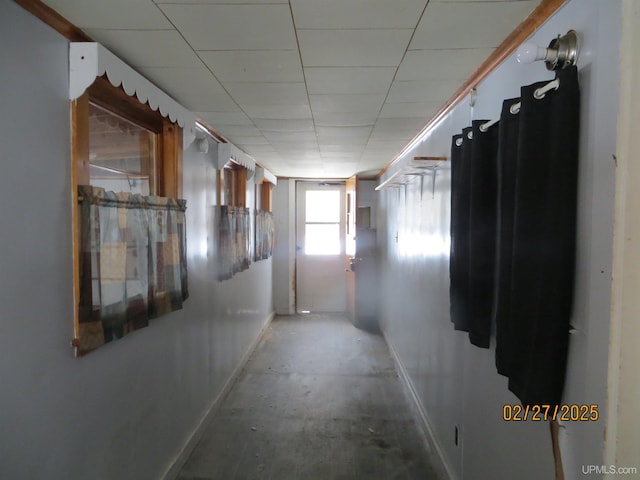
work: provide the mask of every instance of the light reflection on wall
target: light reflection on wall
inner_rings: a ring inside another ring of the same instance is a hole
[[[399,256],[407,258],[412,257],[432,257],[449,256],[450,250],[450,236],[443,237],[436,234],[426,234],[418,232],[404,231],[400,231],[398,235],[398,250]]]

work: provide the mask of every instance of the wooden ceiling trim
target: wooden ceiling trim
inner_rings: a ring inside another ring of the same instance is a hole
[[[40,0],[13,0],[19,5],[72,42],[92,42],[93,40],[80,29],[74,25]]]
[[[542,0],[529,16],[517,27],[512,32],[481,65],[474,73],[450,98],[407,145],[411,145],[414,140],[433,128],[449,113],[483,80],[491,73],[505,60],[532,34],[568,0]],[[406,146],[377,174],[378,179],[409,150]]]

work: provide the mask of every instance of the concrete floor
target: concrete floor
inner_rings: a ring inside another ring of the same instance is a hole
[[[383,337],[355,329],[344,316],[309,314],[301,316],[276,317],[240,376],[211,419],[199,443],[178,476],[178,480],[289,479],[317,480],[362,479],[436,480],[436,476],[430,466],[424,441],[417,427],[409,402]]]

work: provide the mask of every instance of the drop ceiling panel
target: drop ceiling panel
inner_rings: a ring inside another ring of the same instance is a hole
[[[321,126],[316,128],[318,135],[318,140],[323,143],[332,144],[328,139],[343,139],[348,138],[362,141],[365,140],[365,143],[371,133],[373,126],[342,127],[323,127]]]
[[[226,82],[225,87],[231,96],[241,105],[282,105],[286,106],[295,105],[308,105],[308,100],[306,90],[304,83],[256,83],[250,84],[244,83]]]
[[[304,67],[323,66],[346,67],[369,66],[397,66],[401,60],[413,31],[409,29],[388,29],[386,30],[298,30],[298,38]]]
[[[528,1],[459,3],[455,2],[440,3],[436,2],[428,4],[424,17],[416,30],[410,49],[441,49],[497,47],[502,41],[513,29],[513,25],[522,22],[531,12],[539,2],[535,0]]]
[[[197,115],[204,120],[211,126],[228,125],[253,125],[253,121],[243,112],[236,107],[236,109],[231,111],[218,111],[196,112]]]
[[[304,80],[299,54],[297,50],[283,50],[235,51],[202,51],[198,52],[201,58],[221,82],[303,82]]]
[[[435,102],[444,103],[455,91],[457,87],[457,83],[447,80],[415,80],[411,81],[395,81],[391,87],[385,103],[421,102]]]
[[[291,5],[297,29],[330,29],[353,28],[367,29],[378,28],[414,28],[426,4],[426,0],[395,0],[391,2],[387,0],[352,0],[348,1],[342,0],[291,0]]]
[[[262,135],[256,136],[237,136],[229,136],[228,139],[241,148],[245,145],[268,145],[270,144],[266,138]]]
[[[314,111],[314,120],[316,126],[360,126],[373,125],[378,117],[378,112],[373,110],[369,112],[344,112],[322,111]]]
[[[184,67],[189,68],[202,66],[201,61],[177,31],[173,30],[148,31],[142,30],[117,30],[87,29],[86,31],[92,38],[101,43],[108,49],[133,67]]]
[[[399,69],[396,77],[396,81],[423,80],[458,80],[463,81],[470,76],[491,53],[494,49],[461,49],[457,50],[412,50],[408,51]]]
[[[396,67],[360,67],[356,68],[344,67],[310,67],[305,69],[305,75],[309,94],[350,94],[385,93],[388,91],[396,71]]]
[[[319,153],[317,141],[313,140],[302,140],[293,143],[289,142],[273,142],[272,144],[277,152],[281,154],[299,154],[306,151],[312,153],[317,153],[319,156]]]
[[[416,118],[385,118],[378,121],[371,134],[371,139],[374,140],[399,139],[411,139],[424,125],[424,118],[420,117]]]
[[[360,145],[350,145],[346,146],[342,145],[322,144],[320,146],[320,151],[322,155],[337,155],[344,154],[355,155],[359,155],[363,152],[364,146]]]
[[[341,177],[382,167],[398,153],[531,10],[539,0],[258,0],[43,0],[200,117],[205,122],[278,175]]]
[[[315,146],[316,144],[316,134],[314,131],[282,132],[271,132],[263,131],[262,133],[268,140],[274,144],[290,143],[295,145],[299,142],[308,142]]]
[[[271,119],[262,119],[256,118],[253,123],[264,132],[295,132],[314,131],[314,125],[312,120],[293,120]]]
[[[103,28],[112,29],[146,29],[150,30],[157,29],[173,29],[171,23],[167,20],[158,7],[148,0],[49,0],[47,4],[77,26],[83,29]]]
[[[425,125],[428,119],[432,117],[438,110],[442,106],[442,102],[410,102],[406,103],[385,103],[380,113],[379,118],[412,118],[425,118]]]
[[[226,93],[222,86],[206,67],[190,68],[164,67],[141,67],[138,71],[163,90],[173,96],[185,92],[199,94],[222,94]]]
[[[324,112],[345,112],[378,113],[384,101],[386,95],[382,94],[347,94],[343,95],[337,94],[326,95],[309,95],[309,97],[314,114]]]
[[[226,137],[257,137],[262,136],[262,132],[253,125],[221,125],[217,127],[217,131]]]
[[[279,0],[152,0],[157,4],[257,4],[255,5],[264,4],[283,4],[287,5],[289,3],[287,1]]]
[[[295,119],[312,119],[311,111],[308,105],[243,105],[243,110],[248,116],[253,118],[274,119],[290,120]]]
[[[285,4],[255,5],[202,5],[186,4],[182,5],[164,4],[160,6],[169,19],[183,34],[191,46],[196,50],[285,50],[296,49],[296,41],[289,6]]]

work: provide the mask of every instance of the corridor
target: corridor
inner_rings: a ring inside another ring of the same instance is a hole
[[[301,316],[276,317],[236,382],[213,415],[199,443],[178,476],[178,480],[287,479],[321,480],[346,479],[375,479],[429,480],[437,478],[430,465],[424,440],[415,423],[408,396],[396,371],[387,346],[382,337],[356,329],[343,315],[306,314]]]

